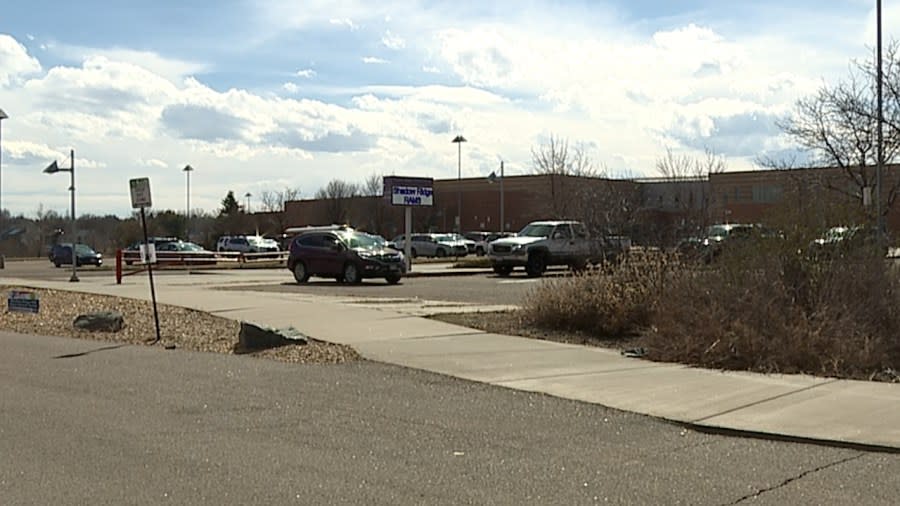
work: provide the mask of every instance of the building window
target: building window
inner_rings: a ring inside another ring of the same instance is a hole
[[[753,192],[752,197],[754,203],[774,203],[781,200],[783,190],[781,186],[758,185],[754,185],[752,189]]]

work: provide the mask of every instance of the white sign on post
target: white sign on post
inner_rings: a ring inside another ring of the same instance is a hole
[[[151,207],[152,205],[150,186],[149,178],[129,179],[132,207],[136,209],[139,208]]]

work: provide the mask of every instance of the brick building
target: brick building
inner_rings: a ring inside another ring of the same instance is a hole
[[[822,227],[837,225],[846,214],[837,211],[860,208],[860,187],[874,182],[874,168],[858,174],[855,180],[842,169],[760,170],[711,174],[708,178],[680,178],[614,179],[553,175],[506,176],[503,183],[505,230],[516,231],[533,220],[568,218],[585,220],[593,229],[631,235],[637,242],[663,244],[697,233],[710,224],[725,222],[766,222],[775,211],[801,217],[812,225]],[[478,178],[434,180],[434,206],[413,209],[414,231],[452,232],[461,199],[461,230],[500,230],[500,183]],[[344,223],[391,238],[403,232],[403,209],[380,197],[354,197],[342,199],[313,199],[286,202],[283,223],[292,226]],[[889,165],[884,170],[882,206],[888,207],[900,181],[900,165]],[[893,204],[887,218],[889,230],[900,230],[900,213]]]

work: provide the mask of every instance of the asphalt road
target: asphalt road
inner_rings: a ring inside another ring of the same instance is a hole
[[[799,444],[701,434],[649,418],[538,394],[514,391],[371,362],[331,366],[304,366],[253,358],[0,333],[0,494],[3,504],[500,504],[788,504],[895,504],[900,492],[900,456]]]
[[[314,294],[334,296],[398,298],[418,298],[422,299],[497,305],[519,305],[530,289],[550,278],[538,279],[522,277],[500,278],[493,274],[480,274],[461,276],[417,277],[404,278],[399,285],[390,285],[379,279],[367,280],[357,285],[338,284],[333,280],[312,278],[308,283],[296,284],[290,274],[285,270],[285,282],[264,286],[254,286],[253,290]]]
[[[543,278],[527,278],[523,271],[517,271],[507,278],[501,278],[492,273],[458,276],[406,277],[397,285],[388,285],[382,278],[367,280],[358,285],[337,284],[333,279],[311,278],[309,282],[301,285],[297,284],[286,267],[257,272],[276,273],[276,278],[284,281],[264,286],[253,285],[255,290],[303,293],[337,296],[402,298],[414,298],[497,305],[519,305],[530,289],[538,284],[562,275],[565,271],[551,271]],[[25,261],[8,261],[4,270],[0,272],[2,276],[65,281],[71,276],[71,266],[57,269],[46,260],[29,260]],[[107,268],[83,267],[78,270],[79,277],[92,276],[108,277],[112,281],[115,275],[113,270]],[[154,276],[164,276],[174,273],[184,274],[184,270],[154,270]],[[216,271],[204,269],[205,275],[214,276]]]

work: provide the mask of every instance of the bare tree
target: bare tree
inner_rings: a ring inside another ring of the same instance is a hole
[[[360,187],[360,194],[363,196],[367,196],[371,197],[382,196],[383,192],[383,176],[377,173],[373,173],[366,177],[363,183]]]
[[[570,177],[589,177],[593,178],[602,177],[604,171],[599,171],[581,143],[570,149],[568,140],[551,135],[548,141],[537,148],[531,150],[533,174],[550,176],[550,193],[548,201],[549,212],[556,218],[572,218],[578,212],[577,207],[583,212],[585,196],[580,194],[583,187]]]
[[[724,172],[727,168],[727,159],[706,147],[703,157],[697,157],[686,154],[677,154],[669,147],[664,155],[656,161],[656,169],[667,181],[663,182],[668,186],[668,196],[673,200],[673,207],[680,215],[676,229],[672,231],[676,237],[704,229],[708,226],[710,206],[709,175]]]
[[[334,223],[345,223],[348,217],[350,205],[349,204],[350,199],[360,195],[360,189],[358,185],[338,179],[333,179],[327,183],[325,187],[319,189],[315,195],[315,199],[326,200],[326,208],[328,215],[328,219]]]
[[[878,114],[876,94],[877,81],[875,63],[870,60],[852,62],[848,77],[835,85],[823,85],[815,95],[798,100],[792,113],[777,123],[779,127],[786,135],[809,153],[813,162],[839,168],[845,176],[845,181],[825,181],[825,187],[863,203],[867,190],[874,186],[875,173],[874,168],[877,162],[877,122]],[[889,44],[885,60],[887,70],[884,74],[884,130],[883,155],[886,164],[896,160],[900,152],[900,62],[898,58],[898,43],[894,41]],[[900,179],[888,187],[884,214],[891,208],[900,190]]]
[[[294,188],[286,187],[282,190],[275,191],[269,190],[263,191],[260,196],[261,207],[264,212],[283,212],[285,208],[285,202],[291,201],[299,199],[302,194],[300,188]]]

